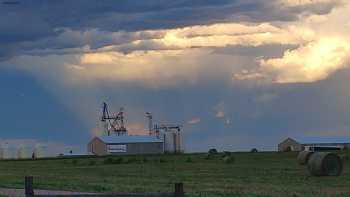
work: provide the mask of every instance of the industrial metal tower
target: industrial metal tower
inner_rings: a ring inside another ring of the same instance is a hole
[[[104,129],[108,136],[112,134],[113,133],[119,136],[120,135],[127,135],[128,133],[126,127],[125,128],[124,109],[122,108],[120,108],[120,110],[117,114],[113,115],[110,114],[107,103],[103,102],[103,105],[101,121],[104,123]]]

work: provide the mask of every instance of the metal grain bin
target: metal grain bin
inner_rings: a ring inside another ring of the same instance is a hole
[[[310,157],[314,152],[308,151],[303,151],[299,152],[299,153],[297,157],[297,160],[298,164],[302,165],[306,165],[307,164]]]
[[[342,161],[339,156],[333,153],[325,152],[316,152],[311,155],[309,160],[308,163],[308,169],[311,175],[318,176],[339,176],[343,170],[343,166]]]

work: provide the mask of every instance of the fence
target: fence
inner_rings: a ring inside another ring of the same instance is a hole
[[[36,194],[36,193],[33,187],[33,183],[34,181],[32,176],[26,176],[25,179],[25,196],[28,197],[80,197],[184,197],[184,194],[183,183],[175,183],[175,192],[171,193],[77,193],[71,192],[73,193],[59,194],[47,194]]]

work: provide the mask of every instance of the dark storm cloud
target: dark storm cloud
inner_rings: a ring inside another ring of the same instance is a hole
[[[158,0],[141,1],[135,0],[103,1],[91,0],[87,1],[81,0],[70,1],[66,0],[62,1],[53,0],[49,1],[18,1],[18,4],[0,4],[0,43],[7,47],[5,52],[0,51],[1,58],[12,56],[29,50],[38,49],[54,49],[75,48],[87,45],[93,48],[101,47],[112,43],[107,39],[101,39],[92,44],[86,40],[80,38],[84,35],[77,35],[93,30],[106,34],[109,32],[125,32],[126,40],[128,40],[127,32],[146,30],[183,27],[186,26],[228,22],[258,22],[287,21],[296,20],[298,15],[305,12],[323,14],[327,13],[338,3],[322,3],[314,5],[287,7],[280,7],[277,0],[270,1],[262,0],[179,0],[175,1],[169,0],[158,1]],[[67,36],[72,30],[76,35]],[[92,35],[98,37],[98,34]]]

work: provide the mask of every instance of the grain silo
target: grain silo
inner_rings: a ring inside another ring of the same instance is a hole
[[[146,116],[149,120],[149,133],[150,135],[154,135],[163,140],[164,144],[164,152],[169,153],[177,153],[184,152],[182,145],[181,127],[183,126],[179,125],[167,124],[155,124],[153,127],[153,118],[151,113],[147,112]]]
[[[0,144],[0,159],[3,159],[4,157],[4,153],[3,152],[4,150],[2,144]]]
[[[2,159],[8,159],[8,145],[6,144],[1,144],[2,154]]]
[[[17,148],[12,146],[10,146],[7,144],[6,143],[3,147],[3,159],[13,159],[17,158],[16,152],[17,154]]]
[[[33,151],[35,158],[40,158],[47,157],[47,146],[43,144],[36,144]]]
[[[166,132],[163,134],[164,146],[164,151],[169,153],[170,152],[174,152],[175,148],[175,136],[173,132]]]
[[[178,153],[183,152],[182,147],[181,133],[179,128],[167,128],[169,129],[165,129],[165,130],[163,133],[164,147],[164,151],[170,153]]]
[[[21,146],[18,147],[17,152],[17,159],[23,159],[28,158],[28,153],[27,155],[26,147],[21,145]]]
[[[183,149],[182,140],[182,136],[180,131],[179,131],[175,133],[175,152],[179,153],[184,151]]]

